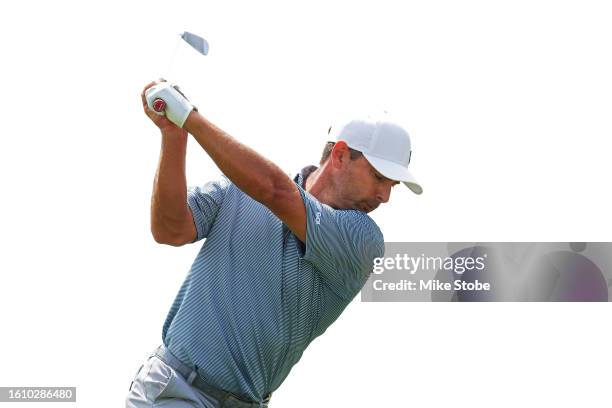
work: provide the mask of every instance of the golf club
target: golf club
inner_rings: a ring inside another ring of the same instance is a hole
[[[145,94],[148,106],[155,112],[160,115],[165,115],[166,102],[162,99],[157,97],[160,91],[169,86],[171,86],[184,96],[177,85],[167,84],[158,84],[148,89]],[[202,37],[198,35],[185,31],[180,35],[179,42],[184,41],[199,53],[205,56],[208,54],[209,48],[208,42]],[[170,62],[171,65],[174,59],[174,54]]]

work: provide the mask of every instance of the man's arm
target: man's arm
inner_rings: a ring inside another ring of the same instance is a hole
[[[185,163],[186,149],[188,136],[186,132],[175,125],[166,118],[156,114],[148,109],[143,90],[142,99],[144,111],[160,130],[162,135],[162,139],[160,157],[154,183],[151,204],[151,232],[156,242],[175,246],[179,246],[194,241],[196,237],[196,230],[191,211],[187,203],[187,191],[185,171]],[[155,84],[151,83],[147,87]]]
[[[195,110],[189,114],[183,126],[186,131],[191,134],[228,178],[242,191],[268,208],[285,223],[288,227],[302,242],[306,242],[306,212],[300,192],[294,182],[277,166],[247,146],[242,144],[214,125]]]
[[[162,144],[159,162],[155,178],[151,203],[151,231],[156,242],[176,246],[180,246],[194,241],[196,237],[196,230],[191,211],[187,203],[187,191],[185,171],[185,160],[187,140],[187,133],[177,128],[162,130]]]

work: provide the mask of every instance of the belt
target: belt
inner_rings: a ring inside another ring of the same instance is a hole
[[[267,407],[271,397],[271,393],[266,396],[261,402],[239,397],[227,391],[214,387],[207,383],[199,374],[197,370],[197,365],[194,370],[175,357],[163,344],[157,348],[154,354],[156,356],[186,379],[186,381],[194,387],[215,398],[220,403],[219,408],[258,408]]]

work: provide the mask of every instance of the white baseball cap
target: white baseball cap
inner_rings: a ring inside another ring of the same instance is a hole
[[[343,123],[339,126],[332,126],[328,133],[337,141],[345,141],[350,148],[361,152],[370,164],[380,173],[390,179],[403,182],[414,194],[421,194],[423,190],[420,185],[408,170],[412,152],[410,138],[407,132],[398,124],[389,120],[386,116],[378,119],[371,117],[359,119],[352,119]]]

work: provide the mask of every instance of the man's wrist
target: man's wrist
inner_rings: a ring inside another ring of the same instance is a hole
[[[184,139],[186,140],[188,136],[187,132],[185,130],[173,125],[172,126],[168,126],[164,128],[160,129],[163,137],[174,138]]]
[[[189,133],[193,134],[193,130],[196,125],[198,113],[197,109],[193,109],[188,115],[183,125],[182,129]]]

